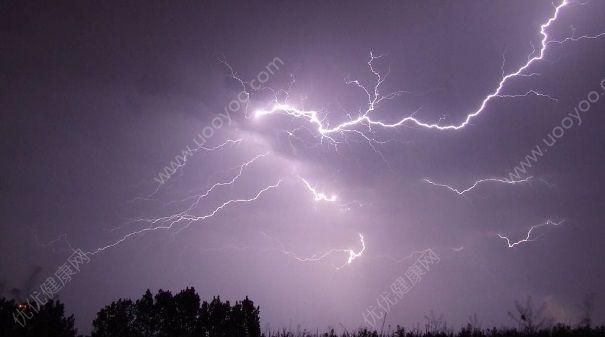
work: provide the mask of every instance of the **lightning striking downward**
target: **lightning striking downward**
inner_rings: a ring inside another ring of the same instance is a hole
[[[605,33],[592,36],[584,36],[577,38],[568,38],[561,40],[549,40],[547,29],[557,20],[562,9],[569,4],[568,0],[563,0],[559,5],[555,6],[553,14],[540,27],[539,32],[541,36],[540,49],[532,51],[526,63],[521,66],[515,71],[502,76],[495,89],[482,100],[477,109],[467,114],[463,121],[457,124],[443,125],[438,122],[434,123],[424,122],[414,117],[415,112],[408,116],[396,122],[387,122],[372,119],[371,115],[383,101],[393,99],[408,92],[398,91],[384,95],[380,93],[380,87],[389,75],[383,75],[374,68],[374,61],[382,56],[375,56],[371,51],[368,66],[376,81],[372,89],[368,89],[357,80],[345,82],[350,85],[355,85],[365,92],[368,98],[367,108],[356,117],[331,127],[324,123],[324,119],[320,117],[320,111],[300,109],[287,103],[279,103],[277,98],[273,105],[266,109],[255,110],[254,117],[258,119],[271,114],[284,114],[296,118],[304,119],[316,127],[316,131],[323,137],[333,140],[332,135],[345,132],[360,132],[354,129],[359,126],[365,126],[371,130],[372,126],[387,128],[393,128],[408,124],[415,125],[423,128],[441,130],[458,130],[467,126],[472,120],[483,112],[490,101],[497,98],[524,97],[531,94],[553,99],[552,97],[532,91],[522,94],[514,95],[502,93],[506,83],[517,77],[527,77],[532,74],[525,73],[531,65],[543,59],[548,46],[552,44],[562,44],[566,42],[605,37]]]
[[[524,179],[517,180],[513,180],[498,178],[491,178],[481,179],[476,181],[469,187],[462,189],[458,189],[454,187],[448,185],[436,183],[428,179],[423,179],[423,181],[430,184],[434,186],[441,187],[445,188],[460,195],[464,194],[475,189],[478,185],[489,182],[493,182],[513,185],[528,182],[532,178],[531,176]]]
[[[533,230],[538,228],[548,226],[557,226],[561,225],[564,221],[564,220],[557,223],[557,222],[552,221],[549,219],[544,223],[532,226],[527,233],[526,237],[525,238],[515,242],[513,242],[511,244],[511,240],[507,237],[500,234],[497,234],[499,238],[500,238],[506,241],[508,248],[512,248],[517,245],[524,243],[533,241],[540,237],[535,238],[531,238]]]

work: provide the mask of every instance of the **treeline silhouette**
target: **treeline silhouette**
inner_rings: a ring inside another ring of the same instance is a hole
[[[115,337],[120,336],[145,337],[149,336],[166,337],[186,337],[201,336],[224,337],[261,337],[259,307],[255,307],[253,302],[246,297],[243,301],[231,305],[229,301],[223,302],[219,297],[215,297],[210,303],[206,302],[200,303],[200,298],[193,288],[188,288],[173,296],[169,291],[159,290],[155,296],[148,290],[140,299],[134,302],[128,299],[122,299],[113,302],[99,311],[96,318],[93,322],[91,337]]]
[[[100,310],[93,321],[90,337],[345,337],[512,337],[523,336],[582,337],[605,336],[605,326],[592,327],[590,317],[585,317],[576,327],[560,324],[554,325],[542,316],[542,310],[533,308],[530,298],[524,305],[516,303],[516,313],[508,312],[512,319],[518,324],[517,328],[498,328],[482,329],[475,315],[470,318],[468,325],[457,331],[448,328],[442,316],[437,317],[432,313],[426,316],[426,323],[423,329],[419,327],[410,330],[400,327],[372,330],[363,328],[352,332],[345,330],[338,335],[333,328],[327,332],[291,331],[268,332],[262,333],[260,327],[260,308],[247,298],[232,304],[215,296],[210,302],[202,301],[193,288],[187,288],[174,295],[169,291],[160,290],[154,295],[148,289],[141,298],[134,301],[130,299],[118,299]],[[0,298],[0,337],[81,337],[74,328],[74,315],[66,317],[63,304],[56,300],[51,300],[39,307],[34,307],[35,304]],[[18,324],[15,316],[19,309],[29,317],[25,324]]]

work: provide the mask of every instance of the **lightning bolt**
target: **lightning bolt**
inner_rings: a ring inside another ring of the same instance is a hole
[[[185,210],[180,214],[183,214],[190,211],[198,206],[200,201],[205,198],[218,187],[233,185],[242,175],[247,167],[251,165],[259,159],[263,158],[269,155],[270,151],[262,154],[257,155],[251,159],[243,163],[237,167],[238,171],[233,177],[225,181],[215,183],[203,193],[195,195],[179,200],[169,202],[168,204],[172,204],[186,201],[192,199],[196,200]]]
[[[213,147],[209,147],[199,146],[198,147],[193,149],[195,151],[201,150],[208,151],[215,151],[224,147],[229,144],[237,144],[241,142],[243,140],[241,139],[228,139],[223,143]]]
[[[306,188],[313,196],[313,200],[316,202],[321,202],[336,203],[340,210],[346,212],[352,210],[353,206],[360,208],[367,205],[357,200],[354,200],[346,202],[338,202],[339,198],[336,194],[331,194],[329,197],[326,193],[320,192],[314,187],[306,179],[296,175],[296,176],[303,184]]]
[[[330,202],[334,202],[337,200],[337,196],[333,194],[329,197],[325,194],[321,192],[319,192],[305,179],[299,176],[298,178],[302,181],[308,190],[312,193],[314,197],[314,201],[318,202],[323,201]]]
[[[144,218],[134,220],[133,223],[140,222],[147,223],[148,227],[128,233],[112,243],[89,252],[90,255],[95,255],[108,249],[114,247],[131,238],[151,231],[164,230],[171,230],[178,224],[184,223],[177,233],[189,227],[192,223],[204,221],[214,216],[228,207],[235,204],[250,203],[257,200],[266,192],[276,188],[281,184],[282,180],[280,179],[275,183],[266,186],[260,189],[252,196],[248,198],[231,199],[224,202],[208,213],[201,215],[193,215],[192,211],[197,208],[201,200],[205,198],[216,189],[223,186],[232,185],[241,177],[245,169],[259,159],[269,155],[267,153],[256,156],[240,165],[238,171],[231,179],[213,184],[210,188],[203,193],[181,200],[182,201],[193,199],[190,205],[180,212],[167,216],[149,219]]]
[[[600,38],[604,36],[605,36],[605,31],[604,33],[600,33],[595,35],[585,35],[577,37],[568,37],[562,40],[552,40],[547,42],[548,45],[557,44],[557,45],[561,45],[570,42],[578,42],[584,40],[591,40]]]
[[[161,221],[168,220],[172,217],[183,216],[197,207],[201,201],[207,197],[216,189],[223,186],[227,186],[235,184],[237,180],[241,177],[246,168],[258,160],[267,156],[271,152],[266,152],[266,153],[258,155],[236,167],[237,173],[230,178],[224,181],[215,183],[209,188],[205,192],[187,197],[179,200],[174,200],[167,203],[164,205],[169,205],[183,203],[189,200],[194,199],[194,200],[188,207],[177,213],[169,216],[157,219],[143,219],[139,218],[128,222],[124,225],[116,226],[111,229],[112,232],[121,229],[126,225],[143,222],[148,223],[155,221]]]
[[[530,90],[523,94],[498,94],[497,97],[500,98],[518,98],[527,97],[531,95],[533,95],[539,97],[545,98],[554,102],[560,101],[556,98],[546,94],[539,92],[535,90]]]
[[[170,230],[177,224],[181,222],[187,222],[184,228],[188,228],[192,223],[209,219],[217,214],[229,205],[241,203],[247,203],[252,202],[260,198],[261,195],[267,191],[277,188],[280,184],[282,180],[281,179],[276,182],[261,189],[253,196],[249,198],[237,199],[232,199],[223,203],[210,212],[200,216],[196,216],[188,214],[179,215],[175,215],[167,217],[150,220],[152,225],[137,231],[135,231],[125,235],[121,238],[113,243],[107,245],[86,253],[89,255],[95,255],[116,246],[130,238],[147,232],[159,230]],[[168,223],[166,224],[156,225],[156,223]]]
[[[227,139],[226,141],[220,144],[213,147],[205,147],[196,143],[197,147],[192,148],[187,145],[187,151],[183,151],[182,156],[182,162],[171,161],[171,165],[170,168],[172,172],[168,175],[167,175],[165,179],[168,179],[174,175],[181,168],[185,166],[189,158],[186,156],[191,156],[199,151],[212,152],[221,149],[226,146],[230,144],[236,144],[240,143],[243,139]],[[156,187],[152,193],[144,197],[137,197],[132,199],[127,202],[130,203],[141,200],[149,201],[156,200],[152,198],[157,195],[164,183],[160,182],[156,186]]]
[[[512,248],[517,245],[524,243],[533,241],[537,239],[537,238],[532,239],[531,237],[534,230],[541,227],[550,226],[558,226],[560,225],[565,221],[563,220],[557,223],[549,219],[544,223],[532,226],[527,233],[526,237],[525,238],[515,242],[513,242],[511,244],[511,240],[507,237],[500,234],[497,234],[499,238],[505,240],[507,244],[508,248]]]
[[[392,122],[373,119],[372,115],[379,109],[381,104],[411,92],[403,91],[396,91],[386,94],[382,93],[381,87],[390,75],[388,71],[384,74],[376,69],[375,61],[383,57],[370,52],[370,58],[367,63],[374,80],[373,87],[366,87],[357,80],[346,80],[344,84],[359,88],[367,97],[367,104],[355,117],[348,113],[348,120],[332,126],[326,120],[319,111],[300,108],[288,103],[289,92],[281,90],[277,93],[286,97],[281,101],[277,94],[269,107],[254,111],[253,118],[259,120],[272,114],[282,114],[308,122],[316,133],[334,143],[338,143],[334,137],[350,134],[358,135],[368,141],[376,153],[377,149],[372,144],[380,143],[358,129],[363,127],[371,132],[374,127],[389,129],[407,125],[439,131],[459,130],[465,128],[486,109],[489,103],[496,99],[525,97],[531,95],[543,97],[553,100],[557,100],[547,95],[531,90],[523,94],[511,94],[503,92],[506,84],[516,78],[531,77],[538,74],[527,72],[532,65],[544,59],[548,46],[601,38],[605,33],[591,36],[570,37],[560,40],[551,40],[547,32],[557,20],[563,8],[569,5],[569,1],[564,0],[554,7],[554,12],[540,27],[539,33],[541,37],[539,48],[534,48],[526,62],[514,71],[507,74],[503,71],[495,88],[481,100],[475,110],[465,113],[465,117],[460,122],[452,124],[442,124],[442,117],[436,123],[423,121],[415,117],[420,108],[397,121]],[[178,225],[182,225],[179,231],[188,228],[191,224],[208,220],[233,205],[251,203],[259,199],[263,194],[279,187],[283,179],[258,189],[250,196],[225,201],[207,213],[200,215],[192,214],[202,201],[218,188],[236,183],[247,167],[268,154],[263,154],[241,164],[236,174],[230,179],[216,183],[204,192],[182,199],[176,202],[188,202],[193,200],[186,208],[174,214],[158,218],[138,219],[134,222],[143,222],[148,226],[129,233],[111,243],[87,253],[94,256],[129,239],[151,231],[164,230],[171,230]],[[281,251],[285,254],[303,262],[313,262],[320,261],[334,254],[344,254],[347,258],[345,263],[337,269],[347,266],[364,254],[366,247],[363,234],[359,233],[361,247],[359,251],[351,249],[331,249],[321,254],[316,254],[309,257],[300,257],[286,250],[284,245],[280,243]],[[425,179],[426,183],[446,188],[460,195],[470,191],[482,183],[491,182],[514,184],[525,182],[529,179],[515,180],[489,178],[476,181],[472,186],[463,189],[459,189]],[[315,201],[335,202],[338,197],[320,192],[306,180],[299,177],[313,197]],[[497,234],[500,238],[506,241],[509,248],[524,242],[532,241],[532,230],[544,226],[557,226],[561,223],[547,222],[530,228],[525,239],[512,243],[507,237]],[[240,79],[229,64],[222,60],[231,73],[231,77],[240,83],[247,98],[250,96],[246,83]],[[190,152],[217,150],[231,143],[239,143],[242,139],[230,140],[213,148],[200,147],[190,150]],[[244,116],[248,117],[248,100],[246,100]],[[153,197],[160,189],[161,183],[149,197]],[[175,168],[174,172],[184,166],[186,160]],[[296,137],[294,132],[288,132],[289,137]],[[259,90],[273,90],[267,87]]]
[[[584,36],[576,38],[571,37],[563,40],[549,40],[548,29],[557,20],[562,9],[570,3],[565,0],[555,7],[553,14],[540,27],[539,32],[541,36],[540,47],[538,51],[534,49],[528,58],[527,62],[514,71],[502,76],[495,89],[484,98],[476,109],[466,114],[465,119],[456,124],[443,125],[439,123],[424,122],[414,117],[414,113],[395,122],[386,122],[372,119],[371,115],[383,101],[393,99],[407,92],[399,91],[384,95],[380,93],[380,87],[388,76],[388,72],[384,77],[374,66],[373,62],[383,56],[376,56],[370,51],[369,69],[376,79],[374,87],[369,89],[356,80],[345,83],[357,86],[368,96],[367,108],[356,117],[332,127],[327,126],[318,111],[300,109],[287,103],[276,102],[268,108],[256,110],[253,116],[257,119],[269,115],[280,113],[296,118],[306,119],[309,123],[315,126],[318,133],[323,137],[333,140],[332,135],[340,133],[353,131],[355,127],[362,125],[370,129],[374,126],[385,128],[395,128],[407,124],[413,125],[423,128],[441,130],[458,130],[462,129],[483,112],[491,101],[497,98],[522,97],[532,94],[556,100],[551,97],[532,90],[524,94],[516,95],[504,94],[503,89],[509,81],[518,77],[534,76],[534,73],[525,73],[534,63],[543,60],[548,46],[552,44],[562,44],[566,42],[600,38],[605,35],[605,33],[592,36]]]
[[[360,242],[362,246],[362,248],[357,254],[354,250],[350,249],[348,250],[347,251],[349,255],[346,264],[350,264],[356,259],[362,256],[366,248],[364,239],[363,234],[359,233]]]
[[[423,181],[430,184],[434,186],[441,187],[445,188],[460,195],[462,195],[474,189],[481,184],[492,182],[507,184],[513,185],[528,182],[532,178],[531,176],[524,179],[517,180],[513,180],[497,178],[491,178],[481,179],[476,181],[470,186],[466,188],[462,189],[458,189],[448,185],[436,183],[428,179],[423,179]]]
[[[346,262],[340,266],[335,266],[335,270],[340,270],[350,264],[355,260],[363,255],[366,249],[365,240],[363,234],[359,233],[358,234],[361,246],[361,249],[357,252],[352,249],[343,249],[333,248],[326,251],[322,253],[314,254],[310,256],[300,256],[293,252],[286,249],[285,245],[280,241],[270,236],[265,233],[262,233],[274,241],[280,246],[280,250],[283,254],[296,260],[300,262],[319,262],[325,259],[334,254],[345,254],[347,258]]]

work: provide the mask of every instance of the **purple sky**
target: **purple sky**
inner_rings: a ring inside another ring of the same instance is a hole
[[[342,2],[326,1],[242,3],[234,2],[165,3],[159,2],[66,2],[59,5],[11,1],[0,4],[0,89],[2,174],[0,180],[0,272],[5,297],[11,288],[25,288],[34,268],[41,267],[30,288],[37,288],[69,255],[68,243],[89,253],[117,242],[126,235],[160,224],[132,219],[157,219],[187,210],[185,217],[217,213],[201,221],[179,221],[169,230],[145,231],[97,253],[58,295],[86,332],[97,310],[119,297],[137,298],[148,288],[178,290],[193,285],[205,300],[217,295],[234,300],[249,295],[261,308],[263,323],[275,328],[360,327],[363,313],[414,261],[410,253],[431,248],[441,259],[389,312],[387,323],[413,325],[432,309],[457,327],[475,312],[484,326],[512,325],[506,314],[516,301],[531,295],[536,303],[546,303],[549,315],[561,322],[578,323],[584,294],[597,293],[594,320],[605,322],[603,240],[604,104],[599,100],[605,85],[605,36],[592,38],[605,31],[605,3],[570,1],[546,29],[550,39],[544,54],[519,75],[507,79],[498,94],[467,124],[457,130],[439,130],[448,125],[460,125],[496,90],[504,75],[516,72],[541,49],[540,25],[554,15],[555,5],[548,1],[434,1]],[[359,123],[328,134],[311,118],[313,110],[325,130],[342,124],[368,110],[368,96],[353,80],[373,92],[376,79],[371,69],[386,77],[378,93],[405,92],[378,104],[367,117],[391,125],[411,115],[414,119],[397,126]],[[159,187],[157,175],[219,117],[223,122],[203,144],[210,149],[229,140],[241,140],[212,151],[199,150]],[[222,60],[247,84],[277,58],[282,61],[260,91],[247,86],[248,110],[231,111],[231,124],[219,115],[243,89]],[[461,195],[423,179],[462,190],[485,178],[505,179],[537,145],[544,153],[520,178],[532,177],[522,183],[488,181]],[[528,241],[509,248],[498,233],[515,242],[525,238],[531,227],[551,220],[559,224],[534,228]],[[273,109],[276,100],[286,108],[254,119],[255,111]],[[236,177],[232,184],[217,186],[192,208],[193,197]],[[309,186],[328,198],[336,194],[336,201],[315,201]],[[348,255],[361,252],[360,232],[366,249],[347,265]],[[594,89],[599,94],[588,107],[582,103]],[[228,203],[258,195],[257,201]],[[264,153],[241,171],[237,167]],[[368,67],[371,53],[378,58]],[[418,123],[437,124],[430,129]]]

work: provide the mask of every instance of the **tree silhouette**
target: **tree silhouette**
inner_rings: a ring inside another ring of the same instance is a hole
[[[7,300],[3,298],[0,298],[0,336],[15,336],[16,334],[17,325],[14,320],[13,315],[17,306],[13,300]]]
[[[135,305],[136,309],[135,330],[142,336],[153,336],[157,335],[158,323],[155,318],[155,314],[154,301],[153,294],[148,289],[142,297],[141,299],[137,300]]]
[[[90,337],[102,337],[125,336],[123,337],[137,336],[135,324],[136,314],[136,308],[132,301],[128,299],[119,299],[99,311],[96,318],[93,322],[93,329]]]
[[[177,330],[175,336],[185,336],[183,337],[195,336],[198,323],[197,321],[200,308],[200,298],[193,288],[187,288],[174,296],[174,301],[176,305],[176,322]]]
[[[24,303],[17,303],[13,300],[6,300],[0,297],[0,336],[13,337],[75,337],[77,332],[74,326],[74,320],[73,316],[65,317],[64,305],[56,300],[50,300],[39,307],[34,307]],[[18,308],[24,312],[28,318],[21,320],[19,325],[16,320]]]
[[[176,324],[177,316],[176,304],[170,291],[164,291],[160,289],[155,296],[154,313],[155,318],[158,325],[157,336],[160,337],[168,337],[177,336],[176,333],[177,328]]]
[[[113,302],[99,311],[96,318],[93,322],[93,329],[91,337],[192,337],[196,336],[213,337],[261,337],[260,326],[259,307],[255,307],[253,302],[246,297],[242,302],[238,302],[232,307],[229,301],[223,302],[219,297],[215,297],[210,303],[204,302],[200,304],[200,298],[193,288],[187,288],[173,296],[170,291],[159,290],[154,296],[149,290],[139,299],[135,302],[122,299]]]
[[[482,329],[476,314],[471,317],[467,326],[456,332],[446,327],[443,315],[437,316],[432,312],[425,317],[427,324],[423,332],[419,324],[415,329],[407,330],[398,325],[394,331],[389,327],[388,332],[364,329],[350,332],[343,326],[344,333],[339,335],[332,329],[322,333],[310,333],[306,331],[294,333],[285,329],[276,333],[267,330],[266,334],[260,333],[260,308],[247,298],[232,305],[229,301],[222,301],[220,297],[215,297],[209,302],[200,302],[200,298],[193,288],[187,288],[174,295],[169,291],[160,290],[154,295],[149,289],[136,301],[129,299],[118,299],[100,310],[93,322],[92,337],[295,337],[479,337],[605,337],[605,326],[591,327],[583,322],[576,327],[563,324],[552,325],[544,317],[542,308],[535,309],[530,298],[523,304],[515,302],[516,313],[509,314],[519,326],[517,329],[503,328]],[[18,302],[0,297],[0,337],[76,337],[73,316],[65,317],[63,304],[57,301],[50,301],[38,309],[30,304]],[[17,309],[25,310],[28,318],[24,327],[17,323],[13,317]],[[588,308],[592,311],[592,302]]]
[[[28,324],[24,328],[25,332],[24,337],[44,337],[48,336],[65,337],[76,337],[76,330],[74,327],[74,316],[65,317],[64,305],[58,301],[50,300],[40,308],[39,312],[35,314]]]
[[[223,303],[220,299],[220,296],[216,296],[207,306],[202,305],[202,310],[200,314],[202,318],[202,322],[207,322],[205,327],[209,337],[225,337],[229,336],[229,327],[229,320],[231,312],[231,307],[229,301]]]
[[[253,337],[257,337],[261,335],[260,324],[260,306],[254,307],[254,303],[247,297],[241,303],[242,307],[243,317],[243,325],[245,332],[245,336]]]

